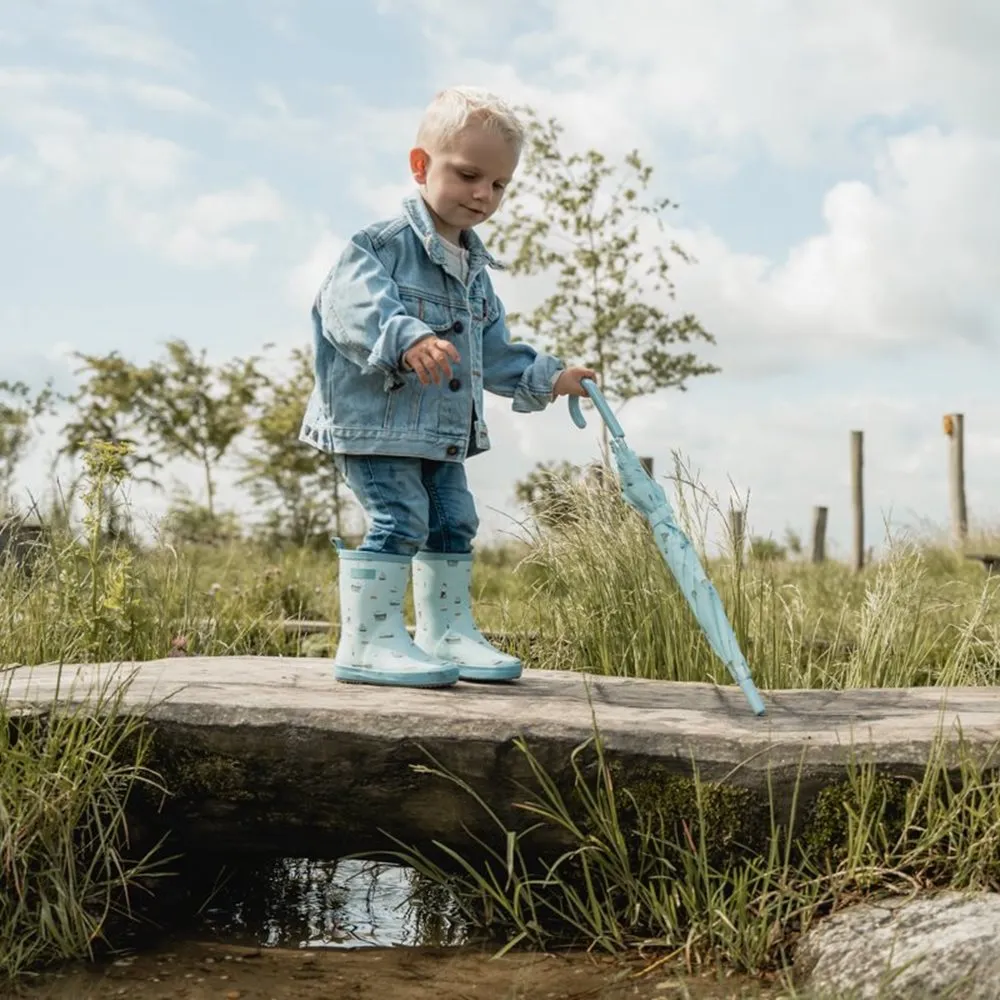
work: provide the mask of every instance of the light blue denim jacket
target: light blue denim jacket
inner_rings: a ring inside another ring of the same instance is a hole
[[[538,411],[548,406],[556,377],[564,367],[560,359],[540,353],[525,343],[511,343],[504,307],[494,291],[486,267],[501,268],[472,229],[463,232],[469,267],[467,285],[446,269],[446,255],[421,196],[415,193],[404,200],[402,214],[391,220],[373,223],[356,234],[328,273],[313,304],[315,384],[301,428],[299,439],[325,452],[407,456],[456,462],[490,447],[483,406],[483,390],[511,399],[516,412]],[[415,373],[401,366],[404,352],[430,334],[451,340],[461,356],[451,379],[423,386]]]

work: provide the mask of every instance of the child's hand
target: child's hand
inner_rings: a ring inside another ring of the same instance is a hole
[[[418,376],[423,385],[427,385],[431,381],[439,385],[442,375],[449,379],[452,374],[449,358],[456,364],[460,362],[460,356],[456,347],[449,341],[431,336],[420,341],[403,354],[403,360]]]
[[[585,396],[587,391],[580,385],[583,379],[597,380],[597,373],[588,368],[578,367],[571,367],[562,371],[557,378],[553,387],[553,399],[562,395]]]

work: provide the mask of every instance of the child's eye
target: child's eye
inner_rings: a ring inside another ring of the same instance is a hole
[[[472,180],[476,179],[476,175],[472,173],[468,172],[462,172],[461,175],[464,179],[468,180]]]

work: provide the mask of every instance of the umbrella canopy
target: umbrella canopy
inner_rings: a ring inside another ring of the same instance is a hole
[[[657,546],[713,650],[722,661],[745,695],[754,713],[759,716],[765,714],[765,708],[716,588],[709,579],[690,540],[677,524],[673,510],[661,485],[648,474],[637,456],[625,443],[623,430],[596,384],[586,378],[582,384],[610,431],[612,448],[619,474],[623,496],[627,503],[645,517],[651,526]],[[569,396],[570,415],[578,427],[586,427],[578,397]]]

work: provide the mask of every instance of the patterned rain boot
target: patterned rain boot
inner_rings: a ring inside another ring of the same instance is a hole
[[[339,587],[341,611],[341,633],[334,663],[335,679],[342,682],[407,687],[443,687],[455,684],[459,678],[458,667],[433,658],[416,646],[406,628],[402,612],[403,600],[410,574],[411,558],[388,554],[340,549]]]
[[[471,613],[471,595],[472,555],[443,553],[420,552],[413,559],[414,600],[417,626],[415,637],[416,644],[429,655],[458,666],[461,680],[487,682],[516,680],[523,673],[520,660],[497,649],[488,642],[476,626]]]

